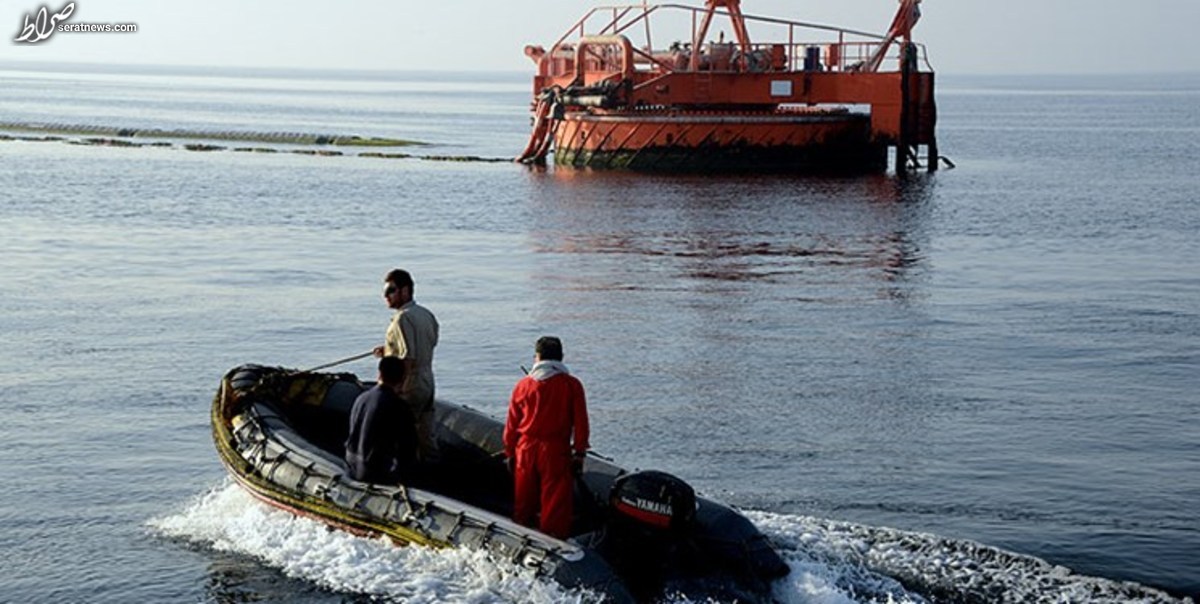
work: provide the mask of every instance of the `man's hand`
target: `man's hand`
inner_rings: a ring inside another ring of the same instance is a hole
[[[506,457],[505,462],[506,460],[506,466],[510,474],[515,474],[515,457]]]
[[[585,453],[581,452],[576,452],[572,458],[572,471],[575,476],[580,476],[582,475]]]
[[[384,356],[385,348],[384,346],[376,346],[373,350],[373,355],[378,358],[382,358]]]

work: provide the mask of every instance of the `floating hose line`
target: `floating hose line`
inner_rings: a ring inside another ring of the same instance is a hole
[[[289,132],[217,131],[201,130],[119,127],[96,125],[62,124],[31,122],[0,122],[0,130],[70,136],[91,136],[156,139],[199,139],[225,141],[237,141],[305,145],[322,145],[364,147],[397,147],[421,145],[426,143],[411,140],[351,135]]]
[[[426,155],[385,151],[379,149],[429,146],[430,143],[400,139],[333,134],[270,132],[213,131],[146,128],[142,129],[87,125],[0,121],[0,141],[59,142],[75,145],[135,148],[148,147],[178,149],[197,152],[226,151],[260,153],[287,153],[326,157],[355,157],[389,159],[415,159],[429,161],[464,162],[512,162],[512,158],[488,157],[469,155]],[[259,144],[255,146],[225,147],[209,141],[229,141]],[[356,152],[348,149],[365,149]],[[330,147],[341,147],[346,151]]]

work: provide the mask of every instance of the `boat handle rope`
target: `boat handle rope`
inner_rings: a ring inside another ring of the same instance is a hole
[[[388,506],[384,513],[384,517],[396,518],[400,518],[399,511],[400,491],[393,492],[389,500]]]
[[[294,373],[309,373],[343,364],[371,356],[374,354],[374,349],[365,352],[320,365],[307,369],[297,371]]]
[[[354,509],[359,509],[360,504],[368,498],[374,496],[383,497],[387,497],[387,492],[374,483],[366,483],[364,487],[359,490],[360,493],[356,500],[351,504]]]
[[[484,533],[485,537],[484,543],[486,543],[486,537],[503,533],[513,537],[519,537],[515,548],[508,558],[511,563],[529,568],[533,568],[540,571],[547,556],[548,552],[544,547],[532,540],[528,534],[517,534],[499,527],[493,521],[486,525]]]
[[[412,513],[412,518],[416,521],[423,522],[423,530],[428,526],[428,519],[431,515],[431,508],[434,507],[432,500],[427,500],[419,505],[420,510]]]
[[[244,456],[247,461],[252,465],[257,466],[267,457],[267,440],[261,439],[250,443]]]
[[[264,476],[265,480],[272,481],[274,478],[274,474],[288,459],[288,450],[282,450],[278,455],[273,458],[268,458],[265,453],[262,459],[264,465],[270,465],[269,469]]]
[[[368,497],[372,495],[372,488],[369,484],[364,488],[360,489],[356,489],[357,493],[355,498],[350,504],[353,509],[361,511],[361,505]]]
[[[449,528],[446,533],[446,538],[448,541],[453,539],[458,530],[463,526],[465,518],[465,511],[460,511],[455,517],[453,524]]]
[[[510,560],[514,564],[520,565],[520,561],[524,557],[523,555],[529,548],[531,541],[528,535],[522,535],[513,555]]]
[[[303,490],[306,482],[314,474],[312,471],[315,466],[315,462],[310,462],[309,464],[301,468],[301,475],[299,480],[296,485],[296,490]]]
[[[237,450],[246,462],[253,466],[257,467],[255,460],[263,458],[267,455],[265,451],[267,445],[267,441],[260,431],[256,430],[257,425],[251,426],[250,421],[242,426],[250,426],[244,430],[250,433],[243,436],[238,435],[237,446]]]
[[[328,502],[332,502],[331,493],[335,485],[341,481],[342,475],[338,474],[329,477],[328,482],[317,485],[314,489],[314,495],[324,501]]]
[[[492,534],[493,529],[497,526],[494,522],[488,522],[481,525],[480,539],[477,547],[486,549],[488,543]]]
[[[264,446],[266,439],[261,426],[259,415],[252,409],[243,414],[244,420],[241,425],[234,428],[231,433],[238,445],[239,452],[242,452],[253,447]]]
[[[408,494],[408,490],[406,485],[397,485],[397,489],[393,493],[391,499],[393,504],[398,504],[403,501],[404,507],[404,513],[400,517],[400,521],[422,530],[422,528],[417,521],[419,517],[415,512],[412,502]]]
[[[239,444],[243,442],[253,440],[254,432],[261,432],[261,428],[258,424],[258,418],[246,413],[246,420],[232,430],[231,435]]]

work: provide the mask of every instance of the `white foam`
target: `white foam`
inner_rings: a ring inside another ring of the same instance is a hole
[[[595,601],[593,594],[563,588],[550,580],[533,576],[533,571],[491,558],[486,552],[462,549],[436,550],[420,547],[396,547],[386,540],[356,537],[307,518],[298,517],[257,501],[229,479],[191,502],[178,513],[150,521],[150,526],[161,535],[180,538],[218,550],[251,556],[291,577],[309,581],[331,590],[368,595],[384,599],[416,603],[448,601],[482,603],[498,602],[573,603]],[[854,604],[860,602],[921,603],[920,597],[894,596],[903,592],[897,583],[875,576],[854,565],[830,564],[809,555],[810,549],[788,544],[796,535],[795,517],[757,513],[751,516],[773,540],[784,545],[783,554],[792,572],[776,583],[773,596],[782,603],[809,604]],[[673,597],[668,602],[688,604],[687,598]]]
[[[179,513],[153,520],[148,524],[162,535],[184,539],[219,550],[251,556],[291,577],[307,580],[332,590],[413,603],[457,601],[478,603],[505,602],[559,603],[592,601],[596,598],[589,593],[567,590],[550,580],[535,577],[532,571],[491,557],[485,552],[465,549],[439,550],[422,547],[397,547],[385,539],[369,539],[334,530],[314,520],[298,517],[257,501],[229,480],[196,499]]]
[[[1104,603],[1147,602],[1179,602],[1154,589],[1081,575],[1037,559],[967,541],[804,516],[745,511],[779,551],[792,571],[774,584],[773,597],[784,604],[926,604],[930,597],[985,601],[994,596],[1010,601],[1041,602],[1075,601]],[[460,602],[584,603],[597,600],[595,594],[563,588],[551,580],[534,576],[532,571],[471,549],[437,550],[420,547],[397,547],[385,539],[368,539],[333,530],[314,520],[298,517],[257,501],[228,479],[175,514],[150,521],[151,528],[163,535],[183,539],[215,549],[250,556],[288,575],[332,590],[409,603]],[[666,601],[685,604],[689,601],[676,596]]]
[[[861,603],[898,604],[923,604],[928,601],[919,594],[911,593],[900,583],[891,577],[877,573],[849,556],[828,555],[832,545],[830,536],[816,531],[807,517],[774,514],[765,512],[743,511],[772,542],[791,569],[790,574],[776,583],[773,596],[783,603],[808,604],[844,604]],[[852,547],[842,542],[841,548]]]
[[[956,540],[929,534],[808,517],[755,512],[746,512],[792,565],[792,575],[786,579],[793,587],[779,599],[790,601],[848,602],[853,601],[910,603],[926,602],[926,594],[954,601],[1005,601],[1038,603],[1079,602],[1108,604],[1192,602],[1175,599],[1160,591],[1133,583],[1080,575],[1040,559],[965,540]],[[803,593],[819,594],[803,580],[796,579],[806,572],[814,572],[818,580],[837,589],[850,590],[851,600],[811,600]],[[800,601],[790,598],[801,593]]]

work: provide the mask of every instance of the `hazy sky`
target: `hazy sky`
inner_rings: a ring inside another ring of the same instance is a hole
[[[521,51],[526,43],[549,45],[587,10],[602,3],[583,0],[346,0],[338,3],[297,0],[77,0],[68,23],[137,23],[139,31],[132,34],[59,32],[37,44],[15,43],[25,17],[43,6],[40,0],[0,0],[0,30],[9,40],[0,46],[0,60],[259,67],[306,67],[332,69],[530,70],[531,64]],[[934,69],[942,73],[1018,74],[1200,71],[1200,0],[924,0],[922,20],[915,31],[916,40],[927,44]],[[842,26],[883,33],[897,5],[895,0],[743,0],[743,12]],[[53,0],[46,5],[52,13],[65,6],[66,0]]]

